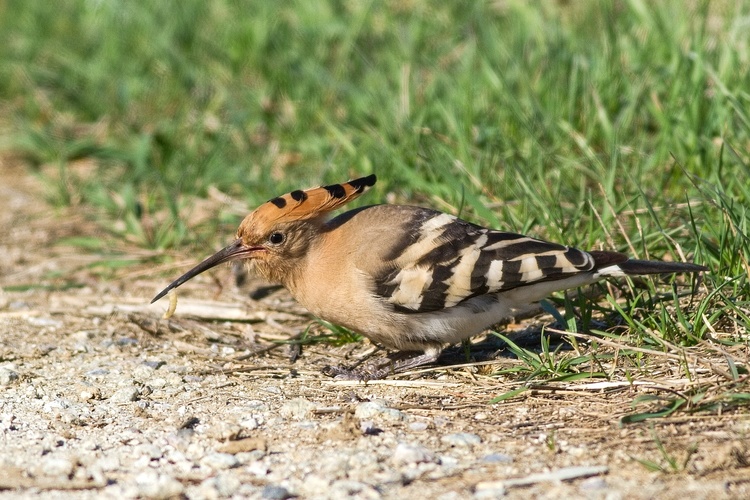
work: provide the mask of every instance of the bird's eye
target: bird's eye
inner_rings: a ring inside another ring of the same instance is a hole
[[[282,243],[285,239],[285,235],[279,232],[274,232],[269,236],[268,241],[272,244],[277,245]]]

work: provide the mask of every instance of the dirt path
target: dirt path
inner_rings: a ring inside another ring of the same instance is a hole
[[[20,169],[0,164],[3,180],[0,186],[0,254],[0,497],[186,497],[315,498],[495,498],[504,494],[511,498],[750,498],[750,459],[746,437],[750,430],[747,412],[685,415],[622,426],[618,418],[632,411],[631,401],[651,387],[612,382],[598,387],[590,381],[541,387],[500,404],[488,405],[489,399],[519,386],[516,380],[490,377],[492,366],[432,370],[406,379],[365,384],[333,381],[319,374],[325,364],[355,361],[372,349],[364,343],[335,347],[325,343],[305,347],[294,363],[295,351],[268,342],[302,332],[312,321],[283,291],[275,291],[258,302],[247,298],[248,292],[234,288],[229,267],[195,280],[181,292],[176,315],[169,321],[160,318],[167,304],[147,305],[148,299],[167,281],[154,265],[136,264],[148,253],[131,253],[136,263],[112,272],[113,253],[87,252],[69,244],[71,236],[98,235],[98,228],[84,216],[54,211],[45,205],[38,182]],[[679,381],[671,374],[656,385],[680,388]],[[494,368],[516,362],[501,355]],[[663,471],[651,473],[641,462],[651,462]]]

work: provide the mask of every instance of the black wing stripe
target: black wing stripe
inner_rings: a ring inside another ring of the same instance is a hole
[[[592,269],[594,264],[593,260],[590,255],[585,252],[578,250],[574,248],[570,248],[563,254],[567,261],[575,267],[586,269],[584,270]]]
[[[443,308],[446,301],[447,292],[452,274],[452,266],[447,265],[445,266],[438,266],[434,269],[432,285],[428,288],[420,305],[417,311],[422,312],[435,310]]]
[[[577,273],[592,271],[595,262],[590,254],[566,246],[542,241],[517,234],[489,230],[439,212],[426,210],[417,212],[408,227],[417,229],[406,232],[388,252],[389,265],[376,280],[375,293],[392,303],[396,310],[412,312],[430,312],[453,306],[475,296],[505,291],[543,281],[550,281],[569,277]]]
[[[537,254],[542,254],[550,252],[560,252],[565,251],[567,247],[555,244],[550,244],[539,240],[527,239],[527,240],[518,242],[503,248],[497,251],[496,257],[505,260],[511,260],[520,259]]]

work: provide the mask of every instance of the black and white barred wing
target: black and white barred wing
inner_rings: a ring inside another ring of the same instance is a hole
[[[574,275],[593,271],[597,263],[591,254],[569,247],[530,238],[522,235],[485,229],[447,214],[426,210],[417,213],[410,226],[416,229],[396,245],[388,257],[390,265],[376,280],[376,293],[392,304],[398,310],[405,312],[428,312],[452,307],[472,297],[499,292],[536,283],[566,278]]]

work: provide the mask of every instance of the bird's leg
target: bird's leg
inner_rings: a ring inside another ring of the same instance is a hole
[[[341,366],[327,366],[322,369],[324,374],[338,379],[363,381],[383,379],[389,376],[405,372],[423,365],[436,362],[440,355],[440,350],[432,350],[422,354],[409,356],[401,359],[394,360],[389,357],[385,363],[373,364],[367,365],[360,369],[354,368],[348,368]]]
[[[440,356],[441,351],[433,351],[420,354],[422,355],[411,356],[394,361],[380,371],[383,372],[382,377],[392,374],[404,373],[405,372],[424,365],[436,362]]]

